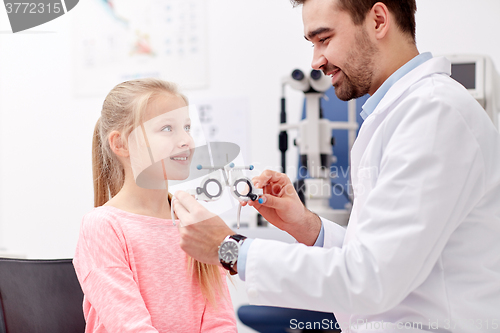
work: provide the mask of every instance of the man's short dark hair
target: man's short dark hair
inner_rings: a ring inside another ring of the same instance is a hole
[[[409,34],[415,43],[416,29],[415,17],[416,9],[416,0],[337,0],[340,10],[344,10],[349,13],[355,25],[360,25],[364,22],[366,15],[377,2],[384,3],[392,14],[394,15],[397,25],[403,33]],[[307,0],[290,0],[294,6],[303,5]]]

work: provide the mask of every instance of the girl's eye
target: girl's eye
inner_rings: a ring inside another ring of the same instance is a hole
[[[160,130],[163,131],[170,132],[172,131],[172,127],[169,125],[168,125],[164,127]]]
[[[184,127],[185,131],[190,132],[191,128],[191,125],[187,125]]]

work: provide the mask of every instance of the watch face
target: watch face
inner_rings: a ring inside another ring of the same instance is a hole
[[[230,263],[237,260],[238,256],[238,252],[239,250],[238,245],[235,241],[231,240],[225,242],[224,241],[219,249],[219,258],[225,262]]]

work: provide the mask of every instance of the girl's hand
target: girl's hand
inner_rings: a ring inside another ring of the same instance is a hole
[[[179,218],[178,229],[181,237],[180,246],[188,255],[201,262],[215,265],[219,264],[218,253],[218,248],[226,236],[235,234],[220,217],[210,212],[190,195],[183,191],[178,191],[174,194],[175,198],[172,203],[175,213]]]

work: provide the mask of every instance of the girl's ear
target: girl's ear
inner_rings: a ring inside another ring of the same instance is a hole
[[[108,139],[111,150],[118,156],[125,157],[129,157],[129,153],[128,146],[126,141],[118,131],[113,131],[109,134]]]

